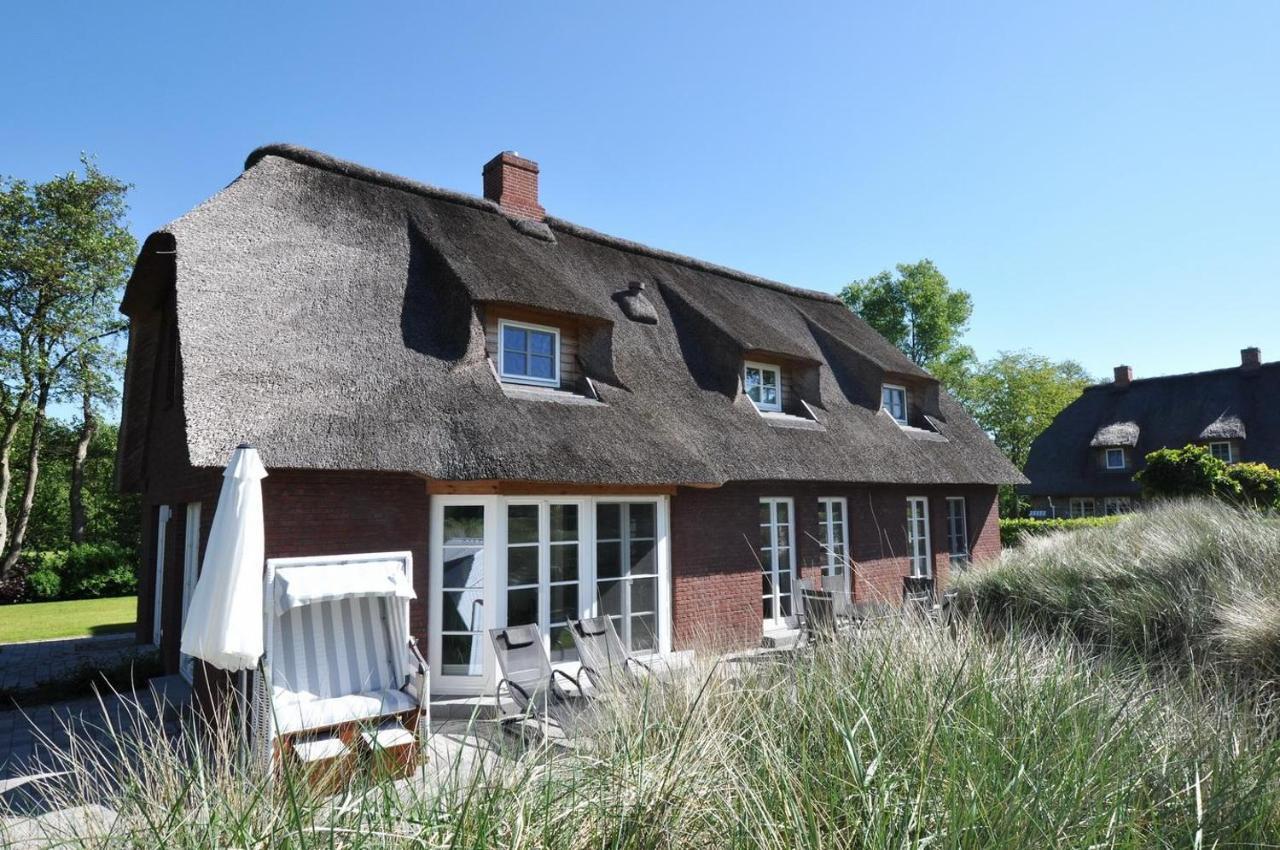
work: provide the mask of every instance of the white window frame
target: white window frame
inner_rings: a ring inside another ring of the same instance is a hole
[[[742,376],[743,391],[760,412],[782,412],[782,392],[781,367],[777,365],[755,361],[744,361]],[[761,372],[761,389],[764,387],[764,374],[769,371],[774,375],[776,394],[776,402],[772,404],[757,402],[748,395],[747,388],[747,373],[748,369],[755,369]]]
[[[909,576],[917,578],[933,578],[933,556],[931,540],[929,501],[927,496],[909,496],[905,499],[907,504],[906,521],[907,543],[907,554],[909,566]],[[914,510],[918,505],[923,520],[924,538],[924,548],[923,571],[920,570],[921,563],[916,554],[916,539],[914,534],[916,522]]]
[[[849,523],[847,501],[846,497],[819,497],[818,503],[826,506],[828,519],[832,516],[832,507],[839,506],[841,533],[839,541],[835,537],[833,525],[830,521],[824,524],[819,513],[819,528],[823,553],[823,575],[845,575],[847,591],[850,558],[849,551]],[[838,542],[844,555],[842,561],[836,558],[834,550]]]
[[[561,332],[558,327],[528,323],[501,318],[498,323],[498,362],[497,367],[500,378],[504,382],[539,386],[560,387],[560,366]],[[551,379],[536,378],[531,376],[508,373],[505,368],[505,331],[508,327],[551,334],[554,340],[553,363],[553,375]]]
[[[1107,470],[1123,470],[1127,468],[1127,458],[1124,448],[1109,447],[1105,449],[1105,466]],[[1113,453],[1117,453],[1120,459],[1118,466],[1112,463]]]
[[[438,495],[430,496],[428,650],[433,689],[441,693],[460,694],[491,693],[496,680],[496,664],[488,634],[480,635],[484,655],[481,676],[446,676],[435,672],[441,670],[441,633],[438,626],[442,621],[443,517],[446,506],[480,506],[484,508],[484,567],[482,597],[483,622],[479,626],[482,633],[506,623],[507,595],[507,507],[512,504],[539,504],[539,626],[548,645],[551,637],[546,627],[550,613],[549,505],[568,503],[579,504],[579,615],[595,617],[598,611],[595,562],[596,543],[595,520],[597,503],[653,503],[656,507],[656,549],[658,584],[658,648],[653,657],[667,656],[671,651],[673,621],[672,616],[670,550],[670,501],[668,496],[624,495],[598,496],[510,496]],[[579,661],[555,662],[556,667],[574,675],[580,667]]]
[[[1233,444],[1229,441],[1213,441],[1208,444],[1209,451],[1212,456],[1229,464],[1235,462],[1236,460]],[[1227,457],[1224,460],[1213,453],[1216,446],[1226,446]]]
[[[171,509],[169,505],[159,505],[157,513],[156,543],[154,555],[155,578],[153,592],[153,626],[152,643],[158,647],[162,645],[163,634],[164,578],[166,555],[165,549],[167,526],[171,516]]]
[[[955,566],[964,566],[970,563],[971,553],[968,535],[967,518],[967,502],[965,497],[953,497],[946,498],[947,508],[947,538],[950,563]],[[955,545],[957,537],[952,526],[953,515],[952,510],[958,503],[959,507],[959,516],[961,527],[958,539],[963,548],[960,552],[956,550]]]
[[[909,420],[909,396],[907,388],[902,385],[886,383],[882,385],[882,401],[881,408],[896,422],[901,425],[907,425]],[[895,390],[901,392],[902,398],[902,418],[897,418],[891,409],[885,406],[885,402],[884,395],[886,390]]]
[[[1096,510],[1096,500],[1092,497],[1070,497],[1068,506],[1069,508],[1069,518],[1092,517],[1097,515]],[[1083,509],[1087,503],[1089,509],[1087,513]]]
[[[761,497],[758,505],[770,505],[770,564],[761,563],[771,575],[773,618],[763,617],[763,601],[765,597],[762,591],[762,621],[766,629],[788,628],[796,622],[796,549],[795,545],[796,519],[794,499],[790,497]],[[777,532],[777,508],[779,504],[786,504],[788,517],[786,546],[789,554],[789,562],[784,564],[780,562],[778,551],[781,547]],[[789,571],[790,583],[791,614],[780,616],[781,608],[780,577],[784,571]],[[757,540],[757,554],[762,556],[761,546]]]
[[[1127,496],[1115,496],[1103,498],[1103,516],[1110,516],[1123,514],[1131,511],[1131,499]]]
[[[181,624],[184,631],[191,599],[199,573],[199,556],[201,513],[201,502],[193,502],[186,505],[185,513],[184,572],[181,615]],[[194,682],[195,657],[180,653],[179,672],[188,683]]]

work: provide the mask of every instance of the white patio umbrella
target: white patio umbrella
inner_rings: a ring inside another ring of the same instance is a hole
[[[181,639],[181,651],[223,670],[242,671],[254,668],[264,652],[263,607],[264,526],[261,481],[267,474],[256,449],[242,443],[233,453],[226,469],[200,573],[192,595]]]

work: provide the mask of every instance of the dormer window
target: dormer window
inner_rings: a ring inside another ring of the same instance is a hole
[[[515,383],[556,387],[560,386],[560,331],[554,327],[526,323],[503,319],[499,323],[499,371],[503,381]]]
[[[908,424],[907,392],[905,387],[899,385],[883,384],[882,389],[882,408],[896,421],[902,425]]]
[[[1232,443],[1225,441],[1209,443],[1209,449],[1212,456],[1228,464],[1236,462]]]
[[[749,361],[745,361],[743,383],[746,393],[759,411],[778,412],[782,410],[781,389],[781,369],[775,365]]]
[[[1107,448],[1105,458],[1106,469],[1111,470],[1124,470],[1126,467],[1126,458],[1124,448]]]

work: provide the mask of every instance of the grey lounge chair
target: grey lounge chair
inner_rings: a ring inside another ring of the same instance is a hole
[[[802,643],[811,645],[820,642],[832,640],[837,632],[837,623],[833,605],[832,594],[826,591],[804,588],[801,593],[803,615],[802,624]]]
[[[611,686],[626,685],[642,682],[653,671],[651,667],[630,654],[623,645],[609,616],[597,616],[568,621],[570,632],[581,662],[578,684],[581,691],[581,680],[584,675],[594,688],[603,690]]]
[[[845,586],[845,578],[841,575],[824,575],[821,579],[821,589],[831,594],[834,615],[838,621],[851,622],[855,620],[855,610]]]
[[[551,721],[563,728],[584,702],[584,695],[575,680],[565,672],[552,668],[537,625],[523,625],[492,629],[488,631],[502,676],[496,688],[496,696],[505,724],[530,718]],[[504,707],[503,693],[504,686],[517,711],[509,714]],[[561,685],[560,678],[578,692],[576,696]]]

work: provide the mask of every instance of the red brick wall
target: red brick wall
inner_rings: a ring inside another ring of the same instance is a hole
[[[923,487],[884,485],[866,487],[800,482],[746,482],[711,490],[682,488],[672,501],[673,643],[677,649],[705,642],[751,644],[759,642],[762,630],[761,587],[757,555],[760,497],[791,497],[795,506],[796,563],[801,577],[817,574],[824,559],[818,524],[818,497],[829,496],[846,497],[848,509],[850,557],[855,561],[853,591],[855,600],[901,600],[902,578],[908,573],[905,524],[907,496],[929,497],[930,540],[934,555],[934,571],[940,590],[950,577],[946,530],[946,496],[965,496],[971,550],[975,561],[999,554],[996,488],[983,486]]]

